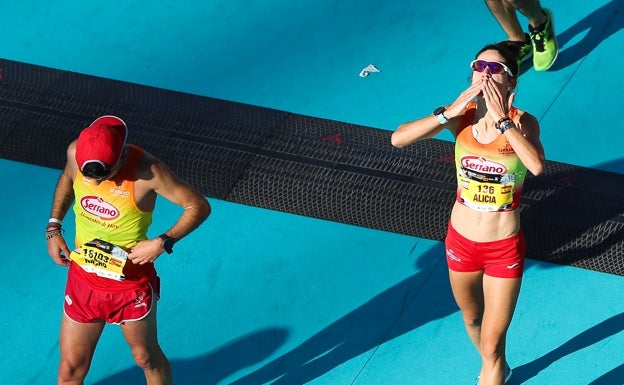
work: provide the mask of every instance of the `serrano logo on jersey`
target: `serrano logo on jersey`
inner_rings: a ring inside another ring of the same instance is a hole
[[[484,173],[495,174],[506,174],[508,169],[505,165],[494,161],[489,161],[483,157],[475,156],[466,156],[461,159],[461,163],[464,168],[478,172]]]
[[[94,215],[99,217],[104,220],[112,220],[117,218],[120,214],[119,210],[113,205],[96,196],[86,196],[81,199],[80,203],[82,208],[87,212]]]

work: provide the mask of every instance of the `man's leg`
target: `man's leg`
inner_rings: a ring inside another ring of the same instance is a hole
[[[64,313],[61,323],[60,343],[61,361],[59,366],[58,379],[58,385],[83,385],[86,376],[90,366],[96,346],[105,325],[104,321],[93,323],[80,323],[72,321]]]
[[[157,323],[156,319],[157,309],[157,301],[154,300],[149,314],[141,320],[125,322],[121,326],[125,338],[130,347],[134,359],[138,366],[143,369],[146,377],[147,385],[172,385],[172,377],[170,364],[159,345],[157,338]]]

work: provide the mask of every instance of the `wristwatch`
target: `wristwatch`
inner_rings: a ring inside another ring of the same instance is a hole
[[[173,238],[165,234],[162,234],[158,237],[162,240],[162,244],[163,248],[167,254],[171,254],[173,251],[173,246],[176,240]]]
[[[450,121],[444,116],[444,112],[446,111],[446,108],[442,106],[437,108],[433,111],[433,115],[436,116],[441,125],[446,124]]]

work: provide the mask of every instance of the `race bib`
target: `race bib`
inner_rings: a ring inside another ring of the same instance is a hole
[[[70,253],[71,260],[78,264],[82,269],[90,273],[94,273],[101,277],[120,281],[124,281],[123,269],[126,263],[128,254],[125,250],[111,243],[97,239],[95,239],[84,244]]]
[[[513,194],[515,186],[515,182],[513,174],[499,175],[493,175],[481,174],[463,170],[459,176],[459,182],[461,189],[460,197],[465,205],[479,211],[496,211],[509,209],[512,205],[513,201]]]

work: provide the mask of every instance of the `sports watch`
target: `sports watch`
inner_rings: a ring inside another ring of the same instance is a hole
[[[438,120],[441,125],[446,124],[450,121],[444,116],[444,112],[446,111],[446,108],[442,106],[437,108],[433,111],[433,114]]]
[[[162,234],[158,237],[162,240],[162,244],[163,248],[167,254],[171,254],[173,251],[173,246],[176,240],[173,238],[165,234]]]

